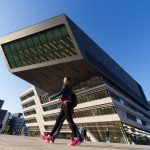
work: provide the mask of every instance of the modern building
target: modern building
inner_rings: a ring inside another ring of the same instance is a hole
[[[22,113],[14,113],[16,114],[11,114],[9,117],[9,119],[7,125],[7,129],[6,133],[8,134],[15,135],[21,135],[22,133],[22,131],[25,125],[25,120]]]
[[[0,109],[1,109],[4,103],[4,100],[0,100]]]
[[[9,112],[6,110],[1,109],[3,104],[4,104],[4,100],[0,100],[0,133],[1,135],[4,131],[9,117]]]
[[[45,132],[46,132],[45,128],[44,127],[44,123],[43,112],[44,112],[40,101],[40,97],[45,94],[47,93],[36,87],[32,87],[21,94],[20,98],[23,110],[25,122],[26,122],[26,126],[27,126],[29,130],[29,134],[32,136],[39,136]]]
[[[62,80],[65,75],[70,76],[72,79],[74,89],[78,97],[79,103],[75,110],[74,119],[78,126],[85,126],[92,141],[96,141],[99,140],[104,141],[106,128],[110,128],[111,140],[113,142],[131,143],[131,141],[136,143],[147,144],[150,138],[150,115],[149,113],[150,107],[140,84],[136,81],[107,54],[69,18],[63,14],[56,17],[28,27],[0,38],[1,49],[10,72],[19,77],[29,82],[39,88],[51,94],[57,92],[61,87]],[[48,99],[46,95],[38,98],[40,94],[33,93],[26,96],[26,91],[23,99],[21,98],[25,113],[26,113],[27,124],[33,125],[31,127],[42,132],[50,132],[55,122],[55,120],[59,112],[59,100],[51,102]],[[60,137],[66,137],[70,132],[67,122],[65,122]],[[43,126],[38,123],[39,121],[43,122]],[[36,95],[36,99],[29,98]],[[30,114],[35,116],[30,119]],[[33,107],[33,112],[29,110]],[[33,89],[30,89],[29,94]]]

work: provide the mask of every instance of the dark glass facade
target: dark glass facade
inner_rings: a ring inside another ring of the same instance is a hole
[[[135,116],[129,113],[126,113],[127,118],[135,122],[137,122],[137,123],[147,127],[150,128],[150,123],[142,119],[138,118]]]
[[[64,58],[72,56],[77,55],[77,53],[66,28],[65,25],[60,25],[53,28],[28,36],[6,44],[3,44],[2,47],[11,69],[30,65],[58,59]]]

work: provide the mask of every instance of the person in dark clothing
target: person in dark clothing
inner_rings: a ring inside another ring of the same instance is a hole
[[[106,128],[105,136],[107,144],[108,143],[110,143],[110,133],[109,128]]]
[[[79,131],[83,139],[85,140],[87,136],[87,131],[85,127],[84,129],[81,125],[81,129],[80,127]]]
[[[57,137],[59,133],[63,124],[64,120],[66,119],[72,132],[74,139],[69,145],[73,145],[72,146],[80,144],[83,141],[78,129],[76,125],[73,120],[72,115],[73,110],[72,101],[73,101],[72,97],[73,93],[71,83],[71,79],[69,77],[65,77],[63,83],[64,83],[61,91],[57,93],[52,96],[50,96],[50,100],[53,100],[59,97],[60,97],[61,101],[62,101],[61,110],[56,120],[56,122],[50,134],[46,139],[49,142],[53,143],[55,141],[56,135]]]
[[[0,125],[0,130],[1,130],[3,126],[1,122]]]

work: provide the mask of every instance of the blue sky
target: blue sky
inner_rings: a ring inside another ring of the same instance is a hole
[[[9,33],[52,17],[60,14],[65,13],[73,20],[99,45],[110,55],[134,78],[141,84],[145,92],[147,99],[150,99],[150,32],[150,0],[0,0],[0,36],[2,36]],[[19,94],[31,86],[30,84],[9,73],[4,62],[4,59],[0,57],[0,99],[5,99],[4,109],[8,109],[12,113],[22,111],[19,99]]]

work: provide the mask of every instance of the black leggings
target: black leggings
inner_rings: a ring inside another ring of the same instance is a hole
[[[63,124],[64,120],[67,119],[67,121],[69,124],[69,126],[72,132],[74,138],[75,137],[80,137],[78,138],[82,139],[78,129],[76,125],[73,120],[72,115],[73,109],[70,102],[66,102],[62,104],[61,110],[56,120],[56,122],[53,129],[52,130],[50,134],[50,136],[56,138],[56,136],[58,136]]]

